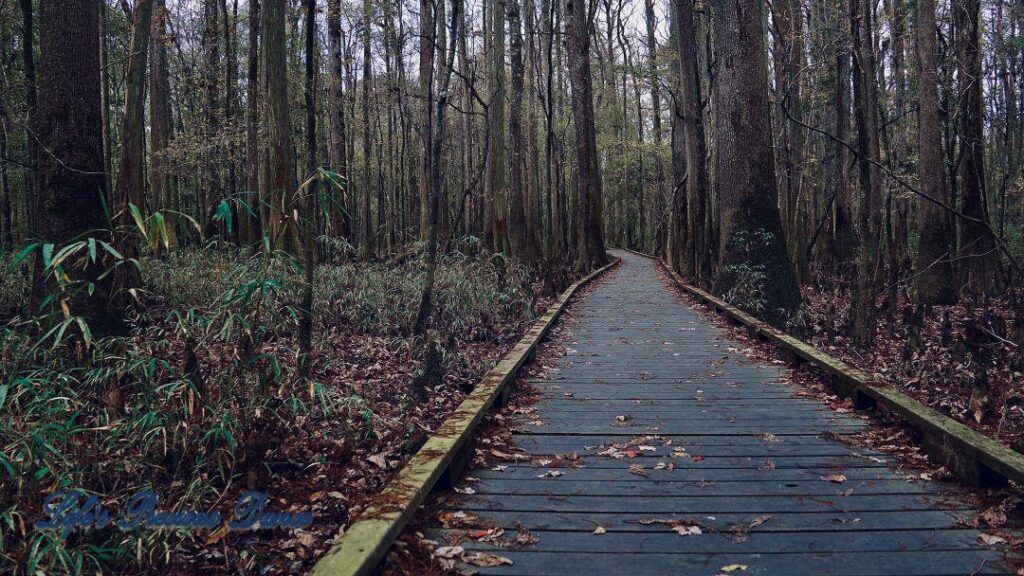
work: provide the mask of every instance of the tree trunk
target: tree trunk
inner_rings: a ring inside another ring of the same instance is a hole
[[[362,260],[367,260],[374,256],[374,229],[372,221],[371,204],[372,129],[370,111],[370,90],[373,83],[372,76],[371,30],[373,7],[371,0],[365,0],[364,5],[363,34],[363,58],[362,97],[363,131],[362,135],[364,168],[361,195],[362,204],[361,215],[361,232],[360,253]]]
[[[940,55],[936,44],[935,0],[917,0],[917,61],[919,78],[918,108],[919,176],[921,192],[939,202],[947,203],[947,196],[942,154],[942,139],[939,125],[937,61]],[[954,303],[957,296],[954,283],[951,252],[951,237],[947,228],[945,211],[934,203],[924,200],[918,200],[918,215],[919,246],[917,257],[918,275],[913,282],[920,302],[927,305],[944,305]]]
[[[645,0],[645,11],[646,39],[648,55],[648,81],[650,85],[652,123],[653,131],[653,138],[656,150],[654,157],[654,168],[655,188],[652,218],[653,234],[653,253],[658,256],[664,256],[666,240],[667,222],[665,217],[666,203],[666,192],[664,168],[661,155],[663,129],[662,131],[660,78],[657,63],[657,41],[655,33],[657,24],[654,7],[654,0]]]
[[[138,237],[130,231],[134,226],[129,207],[133,205],[145,213],[145,174],[144,170],[145,140],[144,112],[147,59],[153,7],[152,0],[137,0],[133,11],[132,32],[126,78],[125,111],[120,133],[120,158],[115,197],[117,204],[117,249],[127,258],[139,258]],[[121,266],[116,277],[119,302],[128,304],[127,290],[137,286],[139,279],[136,269],[131,266]]]
[[[152,35],[150,47],[151,60],[150,67],[150,90],[151,184],[151,198],[154,208],[161,210],[177,207],[170,201],[171,191],[168,164],[166,156],[171,139],[171,127],[170,90],[167,51],[167,21],[169,13],[165,5],[165,0],[155,0],[152,23]]]
[[[603,211],[601,177],[597,156],[590,58],[590,25],[593,7],[588,7],[587,0],[567,0],[565,6],[566,14],[565,31],[570,81],[572,86],[572,101],[576,138],[578,209],[578,251],[575,269],[580,273],[603,266],[608,263],[603,234]]]
[[[302,191],[304,196],[303,209],[305,213],[305,222],[303,228],[303,239],[305,252],[303,293],[300,311],[299,340],[299,380],[308,383],[312,369],[314,294],[314,286],[317,250],[315,241],[317,197],[319,193],[319,184],[317,156],[315,70],[316,0],[305,0],[305,73],[304,96],[306,111],[306,150],[310,181],[308,189]]]
[[[287,249],[293,253],[298,253],[298,233],[294,219],[292,201],[296,178],[294,154],[291,142],[291,127],[288,104],[285,23],[287,3],[283,0],[264,0],[262,7],[262,31],[263,89],[265,96],[265,103],[263,107],[264,125],[267,132],[267,159],[264,165],[265,175],[261,183],[261,196],[270,207],[268,228],[274,245],[277,249]]]
[[[757,0],[713,0],[711,4],[715,26],[715,44],[718,66],[714,90],[716,151],[721,221],[719,243],[720,259],[714,291],[724,295],[746,284],[759,285],[761,301],[743,303],[759,309],[769,321],[781,326],[797,309],[801,301],[799,289],[784,245],[775,176],[768,97],[765,43],[761,26],[763,5]]]
[[[40,146],[48,152],[37,159],[37,192],[39,196],[37,224],[42,241],[62,245],[84,234],[97,236],[97,232],[110,228],[103,208],[106,194],[104,172],[101,89],[99,8],[96,0],[45,0],[40,4],[38,102],[37,131]],[[102,282],[93,296],[79,295],[70,303],[72,314],[84,317],[94,333],[117,327],[116,314],[110,314],[105,298],[111,293]],[[85,279],[95,281],[100,271],[94,267],[85,271]]]
[[[958,90],[960,94],[959,128],[960,152],[959,176],[961,184],[962,212],[970,219],[963,222],[960,255],[962,266],[962,290],[967,293],[977,294],[986,293],[995,295],[1001,291],[998,273],[999,257],[992,231],[989,227],[984,155],[985,138],[982,95],[983,87],[979,24],[980,12],[980,0],[966,0],[955,3],[953,8],[956,30],[958,65]]]
[[[489,55],[491,67],[489,89],[491,97],[488,113],[488,141],[486,195],[486,200],[490,247],[494,251],[509,253],[509,234],[507,218],[508,208],[507,163],[505,133],[505,107],[506,89],[505,66],[505,5],[508,0],[492,0],[491,11],[491,50]]]
[[[250,243],[257,241],[264,232],[261,228],[263,208],[259,199],[261,155],[258,144],[260,87],[259,68],[261,13],[259,0],[249,0],[249,15],[247,73],[246,149],[247,165],[247,191],[249,195],[246,200],[252,212],[241,221],[245,223],[243,241]]]
[[[851,36],[853,48],[853,86],[854,108],[858,131],[857,145],[858,151],[859,181],[861,197],[858,219],[859,246],[858,263],[851,313],[851,334],[855,342],[863,346],[869,344],[873,337],[876,312],[874,292],[880,270],[879,236],[881,232],[880,173],[876,163],[880,157],[878,138],[877,99],[876,73],[870,0],[850,0]]]
[[[524,129],[522,120],[524,81],[523,46],[519,0],[505,0],[510,34],[511,86],[509,114],[509,126],[511,150],[510,159],[511,176],[509,194],[509,234],[512,253],[529,265],[537,259],[536,245],[529,241],[526,218],[525,177],[524,153],[525,149]]]
[[[685,251],[679,263],[683,274],[693,278],[701,285],[707,285],[711,279],[710,254],[705,225],[707,216],[709,180],[705,161],[706,149],[697,56],[697,44],[691,0],[674,0],[674,5],[678,18],[676,39],[679,64],[679,109],[682,115],[683,133],[687,174],[686,189],[686,214],[687,218]]]
[[[330,70],[328,76],[329,95],[328,106],[330,117],[330,135],[329,158],[331,168],[343,177],[344,189],[332,192],[336,199],[332,209],[332,227],[335,234],[347,240],[351,240],[351,222],[348,210],[351,187],[351,174],[347,163],[346,142],[347,144],[344,85],[343,42],[341,24],[341,0],[328,0],[326,13],[328,36],[328,48],[330,56]]]

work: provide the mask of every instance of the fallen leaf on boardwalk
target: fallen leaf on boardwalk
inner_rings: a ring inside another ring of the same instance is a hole
[[[645,470],[643,466],[639,464],[634,464],[629,466],[629,472],[633,474],[645,477],[649,475]]]
[[[592,533],[596,535],[602,535],[606,533],[606,529],[605,528],[601,526],[597,526],[593,532]]]
[[[700,462],[704,460],[704,457],[699,455],[697,456],[693,456],[692,459],[695,462]]]
[[[475,489],[471,487],[460,488],[456,487],[454,491],[461,494],[471,495],[476,493]]]
[[[997,535],[981,533],[979,537],[986,545],[993,546],[1006,543],[1006,539]]]
[[[464,548],[461,546],[443,546],[438,548],[433,552],[433,556],[439,558],[445,558],[449,559],[461,556],[464,552]]]
[[[979,519],[989,526],[994,527],[999,527],[1006,523],[1007,519],[1005,512],[999,505],[988,509],[984,511],[979,515]]]
[[[769,433],[765,433],[761,435],[760,434],[760,438],[766,442],[775,443],[779,442],[778,437],[773,434]]]
[[[653,446],[641,445],[637,447],[640,451],[649,452],[656,452],[656,447]]]
[[[490,469],[493,471],[504,471],[508,469],[510,467],[507,465],[497,465],[493,467]]]
[[[769,515],[763,515],[754,518],[750,521],[748,525],[748,529],[752,529],[762,525],[768,521],[772,517]]]
[[[631,419],[631,417],[627,415],[619,415],[615,417],[615,421],[618,422],[625,422]]]
[[[724,572],[745,571],[748,569],[748,565],[736,564],[732,564],[723,567],[720,569]]]
[[[830,475],[820,477],[824,481],[832,483],[843,483],[848,479],[842,474],[832,474]]]
[[[387,462],[385,458],[380,454],[375,454],[367,458],[368,461],[374,464],[378,467],[383,469],[387,467]]]
[[[555,478],[559,477],[563,475],[563,473],[559,471],[550,470],[536,477],[541,478],[545,478],[549,477],[551,478]]]
[[[681,536],[697,535],[702,534],[701,528],[697,526],[676,525],[672,526],[672,530]]]
[[[487,553],[473,553],[465,555],[462,559],[467,563],[483,567],[493,567],[503,565],[513,565],[513,561],[511,559],[493,554]]]

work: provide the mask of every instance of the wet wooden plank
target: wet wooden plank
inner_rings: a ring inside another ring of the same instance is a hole
[[[657,278],[652,262],[623,254],[622,265],[581,303],[564,345],[566,353],[529,383],[543,397],[532,409],[511,421],[514,443],[532,459],[473,471],[464,486],[473,490],[440,500],[441,509],[478,515],[480,524],[531,530],[540,540],[526,549],[511,550],[477,542],[462,543],[467,549],[488,550],[512,559],[513,565],[490,568],[467,567],[485,574],[720,574],[727,564],[744,564],[742,574],[817,575],[936,575],[1001,573],[1000,554],[981,544],[978,532],[963,523],[977,516],[958,487],[890,469],[894,459],[870,449],[839,443],[832,434],[852,435],[869,425],[861,415],[834,412],[817,400],[798,397],[785,364],[752,362],[742,351],[743,347],[706,324]],[[706,533],[682,538],[663,524],[641,524],[647,519],[699,521]],[[741,538],[730,530],[761,516],[771,517]],[[427,529],[439,540],[457,539],[456,533],[435,525]],[[598,454],[614,444],[624,458]],[[592,534],[595,526],[605,527],[605,535]]]
[[[666,574],[682,574],[698,576],[712,576],[723,573],[722,567],[737,565],[746,566],[746,570],[739,572],[742,576],[790,576],[806,574],[817,576],[953,576],[1010,574],[999,565],[1000,555],[994,552],[978,552],[969,554],[962,551],[905,551],[878,553],[873,551],[829,553],[785,554],[644,554],[513,551],[502,551],[501,555],[512,560],[514,565],[491,568],[477,568],[479,574],[496,574],[542,576],[562,576],[568,574],[627,574],[631,576],[662,576]]]

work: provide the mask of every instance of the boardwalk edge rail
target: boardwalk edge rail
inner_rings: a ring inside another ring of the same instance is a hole
[[[472,454],[471,435],[492,405],[506,401],[516,374],[528,361],[576,292],[588,283],[619,263],[619,258],[578,281],[565,290],[534,323],[518,342],[477,384],[474,389],[374,499],[374,504],[362,512],[331,548],[311,569],[310,576],[370,575],[422,502],[447,471],[453,480]]]
[[[925,405],[919,401],[873,378],[870,374],[833,357],[702,290],[689,284],[662,260],[657,259],[680,289],[704,302],[729,318],[732,323],[745,326],[752,335],[772,342],[781,347],[789,360],[795,363],[806,362],[816,367],[825,374],[827,383],[839,394],[852,399],[857,410],[875,406],[884,408],[900,416],[920,432],[924,451],[935,461],[968,483],[984,486],[1002,487],[1009,480],[1024,484],[1024,455],[981,433]],[[628,250],[633,253],[653,259],[650,255]]]

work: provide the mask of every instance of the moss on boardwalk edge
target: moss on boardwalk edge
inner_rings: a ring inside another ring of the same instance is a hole
[[[617,264],[617,260],[595,271],[567,288],[516,344],[477,384],[474,389],[379,494],[374,497],[374,501],[349,527],[336,543],[313,567],[310,576],[366,575],[371,573],[431,490],[468,442],[474,430],[493,403],[509,386],[520,368],[527,362],[575,293],[586,284]]]
[[[1009,480],[1024,484],[1024,455],[937,411],[886,384],[877,381],[869,374],[835,358],[729,304],[705,291],[690,285],[664,262],[658,261],[682,290],[710,305],[736,323],[743,325],[755,336],[777,343],[795,362],[805,361],[824,372],[828,382],[837,393],[853,399],[857,409],[876,405],[897,414],[922,433],[922,446],[932,459],[969,483],[986,486],[1002,486]],[[629,251],[648,258],[653,257],[629,249]]]

